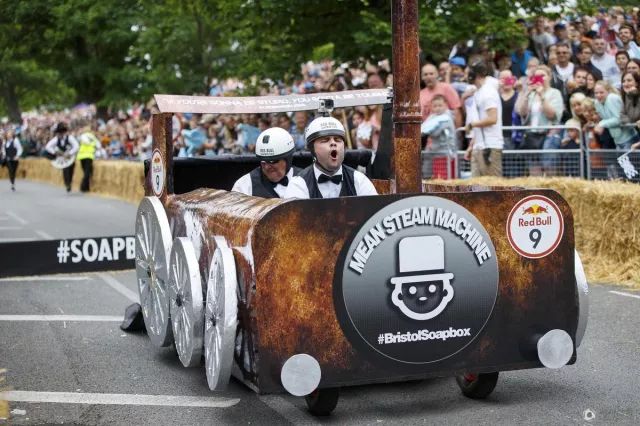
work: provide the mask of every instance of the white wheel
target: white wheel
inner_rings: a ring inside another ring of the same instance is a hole
[[[588,321],[589,309],[589,292],[587,280],[583,265],[577,250],[575,250],[575,273],[579,307],[578,325],[576,333],[576,348],[580,346],[585,333]]]
[[[168,270],[167,265],[171,247],[171,233],[163,206],[157,197],[145,197],[139,205],[136,220],[136,272],[141,306],[146,329],[149,337],[153,344],[159,347],[169,346],[173,341],[169,316],[168,279]]]
[[[232,251],[223,237],[215,237],[216,247],[211,264],[207,288],[207,293],[205,311],[205,368],[208,385],[211,390],[221,390],[225,388],[229,380],[233,361],[237,322],[237,297],[236,293],[237,283],[235,263]]]
[[[193,367],[200,364],[203,350],[204,320],[203,295],[197,258],[191,241],[187,238],[181,237],[174,240],[170,258],[169,277],[169,298],[170,302],[169,309],[176,349],[180,360],[185,367]]]

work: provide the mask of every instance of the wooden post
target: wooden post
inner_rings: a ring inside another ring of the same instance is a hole
[[[415,192],[422,192],[421,159],[420,132],[421,114],[419,100],[419,80],[420,76],[419,65],[418,32],[418,9],[417,0],[392,0],[393,66],[393,139],[394,147],[391,161],[392,177],[395,181],[396,192],[400,193]]]

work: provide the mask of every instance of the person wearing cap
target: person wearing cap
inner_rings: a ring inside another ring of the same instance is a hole
[[[333,198],[347,196],[377,195],[377,191],[370,180],[362,173],[343,164],[345,152],[345,130],[341,122],[332,117],[318,117],[312,121],[306,129],[305,136],[307,147],[313,156],[313,164],[301,171],[299,175],[291,179],[284,198],[312,199],[319,198]]]
[[[292,179],[300,170],[292,165],[293,154],[295,147],[293,137],[285,130],[279,127],[275,127],[263,131],[257,138],[255,149],[256,156],[261,160],[260,166],[238,179],[231,190],[252,196],[267,198],[283,198],[288,185]]]
[[[68,127],[60,121],[54,129],[55,136],[45,145],[45,151],[53,158],[60,156],[70,157],[76,155],[79,149],[79,143],[73,135],[68,134]],[[64,182],[67,192],[71,192],[71,186],[75,165],[75,160],[72,164],[62,170]]]

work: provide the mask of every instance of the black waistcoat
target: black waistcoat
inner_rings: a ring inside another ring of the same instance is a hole
[[[279,196],[275,190],[273,184],[266,178],[262,172],[260,167],[258,167],[251,171],[250,174],[252,186],[252,196],[255,196],[265,198],[279,198]],[[301,169],[297,167],[293,167],[293,176],[298,175]]]
[[[358,195],[355,188],[354,174],[355,170],[343,164],[342,167],[342,177],[343,175],[341,191],[339,195],[340,197],[347,196],[354,196]],[[318,186],[313,169],[315,165],[311,165],[300,172],[299,176],[303,178],[307,186],[309,193],[310,199],[323,198]]]

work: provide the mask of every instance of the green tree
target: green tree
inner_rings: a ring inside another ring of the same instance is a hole
[[[16,2],[8,0],[0,0],[0,98],[2,102],[0,106],[0,112],[8,115],[11,121],[19,122],[22,109],[30,109],[44,104],[51,105],[65,105],[72,101],[74,92],[61,81],[59,73],[55,69],[45,66],[36,60],[44,43],[41,42],[42,28],[51,24],[43,8],[46,2],[35,0],[31,2]]]

